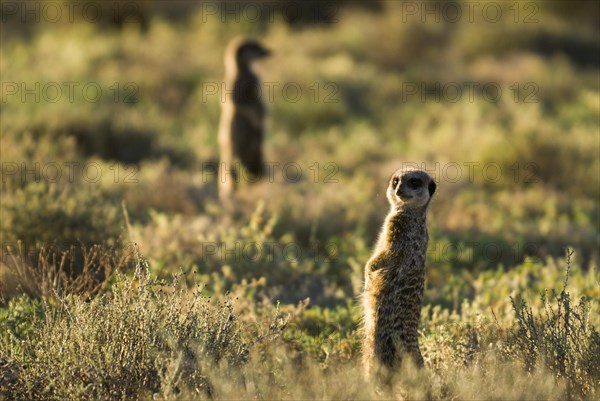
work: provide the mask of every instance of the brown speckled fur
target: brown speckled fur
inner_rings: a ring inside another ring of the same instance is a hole
[[[388,185],[387,196],[392,209],[386,218],[377,244],[372,256],[365,266],[365,286],[362,300],[364,309],[363,326],[364,333],[363,352],[363,361],[368,378],[378,372],[389,375],[400,366],[403,355],[410,355],[418,368],[424,364],[419,346],[417,333],[423,296],[425,273],[425,258],[428,242],[426,219],[427,210],[437,185],[428,174],[420,170],[405,171],[399,170],[394,173]],[[394,186],[396,177],[399,183]]]

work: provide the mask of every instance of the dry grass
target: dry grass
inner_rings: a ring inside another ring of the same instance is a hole
[[[84,299],[89,299],[106,291],[116,271],[124,272],[131,270],[129,265],[134,256],[133,248],[128,251],[118,251],[98,245],[76,247],[72,246],[68,249],[63,251],[51,248],[44,248],[32,253],[24,249],[23,244],[19,241],[17,250],[10,246],[5,249],[4,258],[5,262],[0,267],[4,273],[3,282],[0,292],[9,298],[15,294],[23,293],[32,298],[55,302],[62,296],[69,294],[80,296]]]
[[[445,310],[424,308],[421,338],[426,369],[420,371],[405,365],[395,376],[390,387],[378,387],[364,381],[358,355],[360,351],[356,309],[352,304],[332,310],[307,309],[307,305],[278,307],[265,300],[257,304],[250,297],[207,296],[196,278],[186,278],[183,273],[176,274],[170,282],[155,279],[146,262],[138,256],[133,277],[117,273],[108,291],[89,300],[79,295],[63,293],[41,302],[25,297],[13,299],[0,315],[4,333],[0,340],[1,396],[7,399],[79,399],[86,396],[95,399],[232,399],[481,399],[594,399],[598,393],[598,363],[600,337],[591,315],[599,306],[582,298],[575,306],[566,287],[571,272],[568,266],[561,295],[542,299],[543,307],[537,312],[523,301],[513,302],[515,321],[511,324],[479,309],[476,302],[463,304],[462,317]]]

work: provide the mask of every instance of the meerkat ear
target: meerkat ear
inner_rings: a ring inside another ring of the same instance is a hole
[[[430,198],[435,193],[437,185],[436,184],[433,180],[429,183],[428,187]]]

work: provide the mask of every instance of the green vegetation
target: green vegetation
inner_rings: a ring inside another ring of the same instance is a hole
[[[465,14],[458,22],[410,14],[403,2],[388,1],[365,8],[351,2],[341,4],[332,20],[329,8],[313,14],[318,21],[283,19],[282,5],[269,9],[274,19],[222,16],[184,1],[168,9],[159,2],[143,2],[130,19],[89,22],[77,14],[74,21],[23,23],[4,7],[0,59],[2,73],[0,231],[3,252],[0,267],[0,400],[127,399],[523,399],[597,399],[600,395],[600,277],[598,271],[600,235],[600,107],[598,7],[597,2],[483,2],[470,22]],[[404,367],[391,389],[376,389],[362,381],[359,326],[363,270],[388,207],[384,194],[388,175],[406,162],[434,173],[439,185],[431,210],[427,278],[420,337],[426,370]],[[259,66],[270,116],[265,151],[273,176],[258,183],[240,182],[235,211],[224,211],[217,199],[217,132],[223,76],[222,53],[229,38],[242,33],[256,36],[275,52]],[[482,15],[483,3],[502,6],[498,22],[491,22]]]
[[[590,304],[583,296],[575,306],[567,289],[570,265],[568,265],[563,288],[558,295],[553,288],[550,292],[550,296],[544,292],[541,298],[544,308],[544,316],[534,316],[532,309],[528,307],[527,303],[524,299],[515,300],[510,298],[518,320],[515,342],[517,352],[525,362],[528,369],[533,369],[540,359],[544,360],[545,364],[552,373],[566,379],[571,390],[587,393],[592,392],[600,375],[599,363],[600,359],[600,335],[597,328],[590,321]],[[569,252],[568,259],[573,255]],[[552,307],[555,302],[557,307]]]

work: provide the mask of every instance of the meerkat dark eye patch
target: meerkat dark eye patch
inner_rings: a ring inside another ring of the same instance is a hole
[[[415,178],[411,178],[408,182],[408,184],[411,188],[415,189],[420,187],[422,185],[422,181],[419,179]]]
[[[434,181],[431,181],[428,186],[428,189],[430,197],[435,193],[437,185],[436,184]]]
[[[392,182],[392,185],[394,189],[396,188],[399,182],[399,181],[398,177],[395,177]]]

